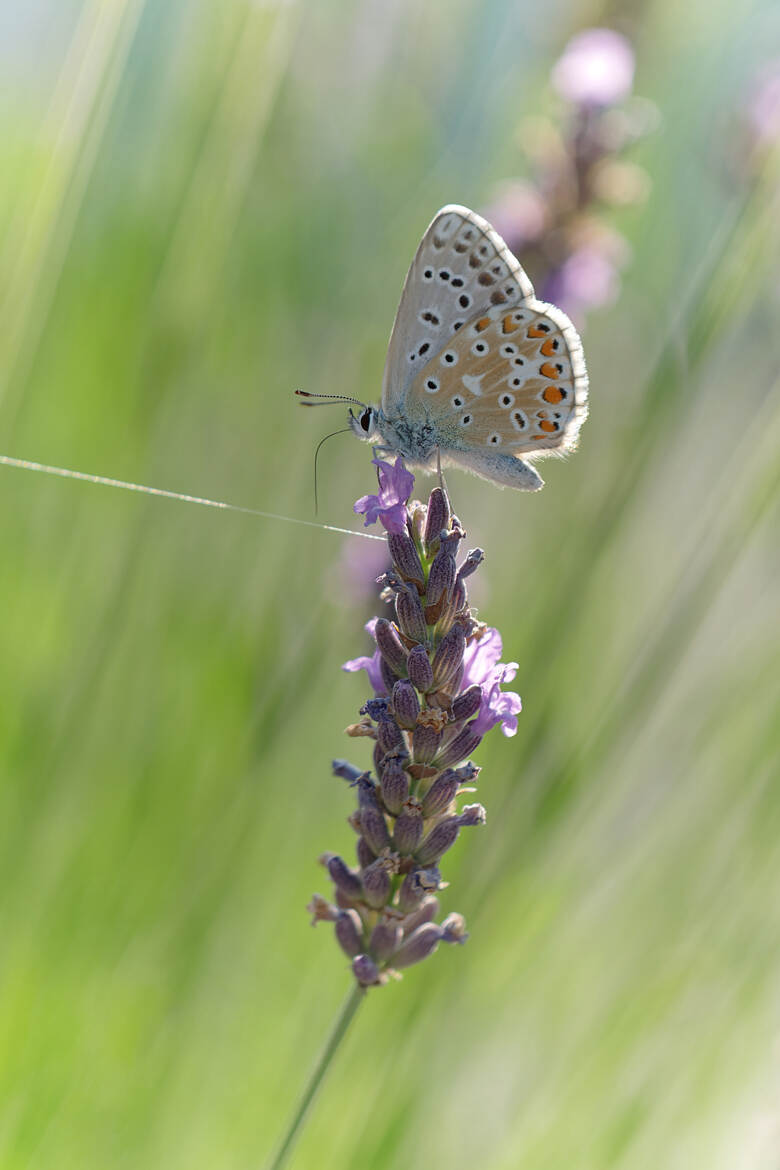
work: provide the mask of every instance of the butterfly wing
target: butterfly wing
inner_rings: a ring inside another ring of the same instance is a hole
[[[421,368],[436,357],[469,320],[483,316],[489,308],[512,306],[533,298],[533,287],[519,264],[499,236],[486,221],[465,207],[450,204],[439,211],[426,231],[407,275],[389,344],[383,382],[382,409],[390,417],[403,412],[406,397]]]
[[[404,410],[407,418],[431,420],[441,440],[441,448],[451,462],[473,463],[473,459],[458,459],[458,453],[492,452],[531,456],[572,449],[587,414],[587,375],[579,337],[573,325],[559,309],[529,298],[516,305],[495,305],[465,323],[436,356],[417,372],[407,392]]]

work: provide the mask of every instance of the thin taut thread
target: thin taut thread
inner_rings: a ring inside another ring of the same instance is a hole
[[[0,454],[0,464],[13,468],[37,472],[53,476],[101,485],[149,495],[262,518],[282,521],[348,535],[357,536],[373,540],[383,540],[383,538],[372,534],[336,526],[290,517],[224,502],[190,495],[102,476],[44,464]]]
[[[285,1165],[302,1128],[311,1105],[328,1071],[355,1014],[366,994],[365,988],[356,984],[344,1005],[328,1041],[312,1073],[301,1100],[287,1130],[281,1145],[274,1159],[269,1165],[268,1170],[280,1170]]]

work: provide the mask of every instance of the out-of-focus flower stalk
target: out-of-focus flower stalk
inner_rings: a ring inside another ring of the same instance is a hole
[[[634,53],[627,39],[613,30],[596,28],[582,32],[571,40],[552,70],[551,84],[564,106],[560,119],[524,118],[518,134],[531,167],[531,177],[508,180],[499,186],[485,214],[528,270],[541,299],[561,306],[582,328],[589,311],[613,302],[619,290],[621,270],[631,257],[628,243],[609,223],[609,210],[642,202],[649,189],[649,178],[641,168],[623,157],[625,150],[655,126],[658,114],[651,103],[631,96],[634,72]]]

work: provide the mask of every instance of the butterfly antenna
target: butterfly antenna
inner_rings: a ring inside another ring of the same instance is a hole
[[[315,399],[320,401],[305,401],[300,404],[304,406],[313,406],[326,405],[332,402],[344,402],[354,404],[366,409],[367,404],[353,397],[340,395],[320,394],[315,394],[299,389],[293,392],[298,396],[308,400]]]
[[[316,517],[318,514],[318,458],[321,447],[327,440],[341,433],[348,433],[351,429],[349,426],[330,433],[323,438],[318,444],[315,451],[314,460],[314,502],[315,506],[314,511]]]

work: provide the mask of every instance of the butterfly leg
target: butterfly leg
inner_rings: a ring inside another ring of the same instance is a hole
[[[530,464],[512,455],[495,451],[479,450],[448,452],[449,461],[483,478],[501,486],[507,486],[518,490],[537,491],[543,486],[544,481]]]
[[[437,470],[439,485],[445,496],[448,496],[448,490],[442,469],[441,454],[441,448],[437,446],[436,450],[437,460]]]

